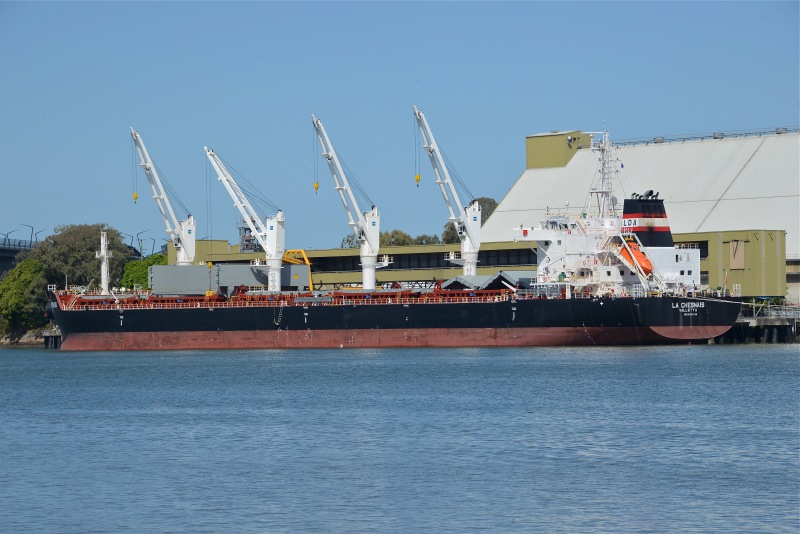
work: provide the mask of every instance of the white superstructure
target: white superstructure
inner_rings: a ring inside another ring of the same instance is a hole
[[[601,140],[592,140],[592,152],[599,154],[597,172],[586,203],[580,208],[570,210],[567,202],[563,210],[548,210],[538,226],[532,228],[519,225],[513,229],[514,241],[534,241],[537,246],[537,284],[561,285],[568,298],[574,292],[584,296],[641,296],[654,293],[687,294],[700,290],[700,253],[698,249],[676,248],[673,243],[662,200],[651,189],[642,194],[634,194],[624,205],[633,213],[619,212],[619,201],[614,195],[614,183],[618,181],[621,170],[614,146],[604,131]]]

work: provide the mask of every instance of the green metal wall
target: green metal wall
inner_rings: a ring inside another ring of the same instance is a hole
[[[735,284],[740,284],[742,295],[746,297],[784,297],[787,291],[786,278],[786,233],[782,230],[746,230],[740,231],[711,232],[684,234],[675,234],[674,238],[676,242],[688,243],[695,242],[707,242],[708,257],[701,259],[701,271],[708,272],[708,284],[711,288],[726,287],[731,291]]]
[[[591,146],[591,138],[588,134],[577,131],[555,132],[551,134],[542,134],[526,137],[526,169],[560,167],[565,167],[579,148]]]

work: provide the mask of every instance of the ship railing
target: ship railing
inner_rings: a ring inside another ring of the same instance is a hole
[[[499,292],[491,294],[459,294],[453,295],[434,292],[411,296],[380,296],[315,298],[310,300],[306,298],[275,298],[233,299],[225,301],[211,299],[191,298],[184,300],[163,301],[147,299],[139,299],[115,302],[110,298],[104,301],[84,300],[77,295],[67,295],[62,297],[63,309],[68,310],[180,309],[193,308],[230,308],[255,307],[312,306],[349,305],[421,304],[452,303],[485,303],[506,301],[512,298],[511,292]]]
[[[597,294],[591,291],[583,290],[580,285],[576,286],[568,282],[563,283],[555,283],[533,284],[528,288],[520,290],[516,293],[518,299],[539,299],[596,298]],[[642,298],[652,295],[645,290],[641,284],[636,284],[609,294],[613,298]],[[569,291],[567,291],[567,286],[570,286]]]
[[[510,294],[482,295],[477,295],[473,296],[469,295],[456,296],[452,295],[444,295],[440,293],[433,292],[413,297],[407,297],[369,298],[365,299],[357,298],[345,298],[338,302],[331,302],[332,305],[371,305],[404,304],[471,303],[485,303],[505,301],[511,298]]]
[[[567,292],[568,294],[567,287],[571,284],[563,283],[547,283],[541,284],[537,283],[535,284],[531,284],[529,288],[524,289],[517,292],[518,298],[537,299],[557,299],[566,298]]]
[[[645,288],[640,284],[636,284],[631,286],[628,292],[631,297],[636,298],[644,298],[647,294]]]

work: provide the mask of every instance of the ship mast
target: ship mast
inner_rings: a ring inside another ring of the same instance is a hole
[[[109,282],[110,278],[109,273],[109,259],[112,255],[112,252],[108,250],[107,231],[101,231],[101,242],[100,251],[96,251],[96,258],[101,259],[101,295],[109,295]]]
[[[619,161],[616,157],[616,148],[609,138],[609,132],[606,128],[602,133],[595,133],[591,135],[602,135],[602,141],[592,142],[592,150],[599,154],[597,179],[590,192],[585,212],[592,208],[596,208],[599,219],[618,218],[617,205],[617,199],[613,195],[613,182],[619,174]]]

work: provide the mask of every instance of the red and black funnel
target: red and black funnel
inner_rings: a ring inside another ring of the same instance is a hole
[[[631,198],[625,199],[623,209],[623,232],[634,233],[644,247],[673,247],[674,243],[664,205],[664,200],[658,198],[658,193],[649,190],[643,194],[634,193]]]

